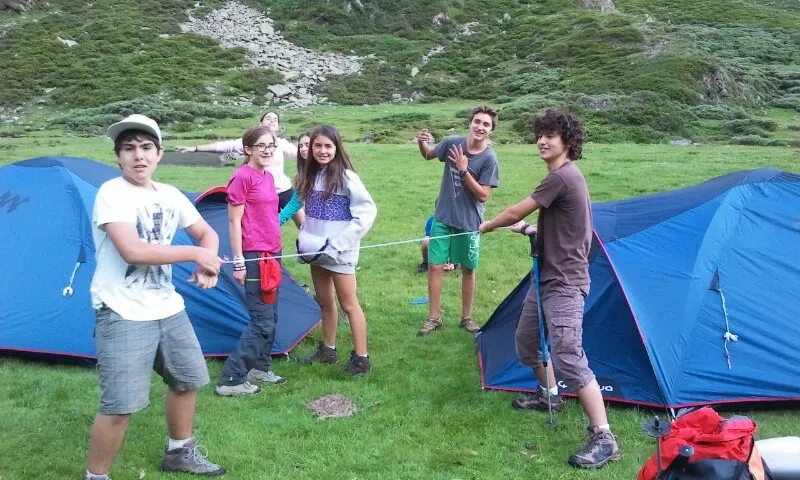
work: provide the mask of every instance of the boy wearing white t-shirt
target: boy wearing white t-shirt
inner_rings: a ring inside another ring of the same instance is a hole
[[[212,476],[224,474],[223,468],[208,461],[192,435],[197,389],[209,383],[209,376],[199,343],[184,309],[183,299],[176,291],[172,281],[171,263],[194,262],[198,267],[189,279],[203,289],[214,288],[220,269],[218,254],[219,239],[186,196],[174,187],[151,180],[163,153],[160,130],[155,121],[142,115],[132,115],[108,128],[108,136],[115,142],[115,151],[122,175],[103,184],[97,192],[93,214],[93,235],[96,252],[96,267],[91,286],[92,303],[96,311],[95,333],[100,389],[100,404],[89,441],[86,480],[106,480],[112,463],[122,444],[131,414],[148,406],[151,371],[156,369],[169,387],[165,407],[169,439],[160,469]],[[200,246],[170,245],[179,228],[184,228]]]

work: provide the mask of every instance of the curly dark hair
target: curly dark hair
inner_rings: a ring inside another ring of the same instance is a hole
[[[567,147],[567,157],[571,160],[579,160],[582,156],[582,145],[585,135],[583,127],[579,119],[574,115],[564,110],[556,109],[551,109],[546,111],[544,115],[536,118],[533,123],[533,132],[537,141],[545,134],[558,134]]]

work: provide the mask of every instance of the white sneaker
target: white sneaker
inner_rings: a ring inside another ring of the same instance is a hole
[[[277,375],[272,371],[270,370],[266,372],[256,369],[251,369],[247,375],[247,380],[252,383],[269,384],[280,384],[285,382],[287,380],[285,378]]]
[[[235,385],[216,385],[215,390],[216,394],[222,396],[241,396],[254,395],[260,392],[261,388],[246,381],[241,384]]]

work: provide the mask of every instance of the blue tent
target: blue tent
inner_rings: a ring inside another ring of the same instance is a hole
[[[654,406],[677,407],[714,403],[800,400],[800,261],[800,175],[768,169],[731,173],[695,186],[639,198],[593,205],[594,236],[590,254],[591,290],[586,300],[583,337],[585,350],[606,399]],[[530,370],[519,363],[514,346],[514,329],[530,282],[527,276],[498,307],[478,336],[482,384],[485,388],[532,391],[539,385]]]
[[[95,358],[93,334],[94,314],[90,301],[89,288],[94,269],[94,248],[91,230],[91,215],[97,190],[102,183],[119,175],[119,169],[85,159],[61,157],[46,157],[28,160],[0,167],[0,263],[4,269],[3,287],[0,291],[0,350],[85,358]],[[206,356],[227,356],[237,342],[249,319],[244,303],[244,291],[234,280],[229,266],[224,269],[216,289],[203,291],[186,282],[194,268],[193,264],[183,263],[173,266],[173,278],[179,293],[184,297],[187,311]],[[286,354],[320,322],[320,307],[285,271],[279,294],[279,317],[273,354]],[[220,254],[230,256],[226,208],[224,194],[199,199],[196,204],[201,214],[220,235]],[[176,234],[173,244],[194,244],[192,240],[183,230]],[[64,296],[64,288],[71,285],[73,296]]]

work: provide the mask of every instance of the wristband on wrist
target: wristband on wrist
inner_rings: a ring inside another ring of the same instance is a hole
[[[240,255],[234,255],[233,258],[234,271],[239,271],[244,270],[246,269],[245,260],[244,256]]]

